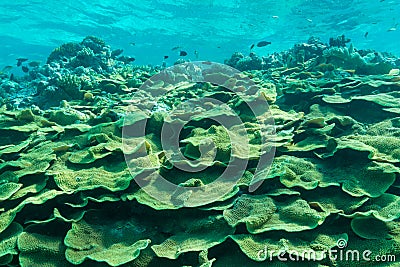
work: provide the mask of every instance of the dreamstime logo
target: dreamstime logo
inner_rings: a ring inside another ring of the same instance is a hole
[[[327,250],[317,251],[310,249],[300,251],[295,249],[291,249],[287,248],[279,250],[269,249],[266,245],[264,249],[257,251],[257,257],[259,261],[263,261],[267,260],[272,261],[275,259],[279,261],[292,261],[296,262],[303,261],[322,261],[327,258],[333,261],[347,261],[358,262],[362,261],[367,262],[371,261],[378,262],[396,262],[396,255],[376,255],[372,257],[372,250],[363,250],[363,251],[351,249],[346,249],[347,245],[347,240],[342,238],[337,240],[336,245],[337,249],[331,249]]]
[[[148,195],[161,202],[178,207],[190,207],[203,205],[216,201],[232,191],[239,180],[250,170],[253,175],[249,188],[250,192],[256,190],[261,184],[268,172],[275,152],[272,142],[275,135],[274,121],[270,113],[265,94],[249,78],[238,71],[226,65],[209,62],[192,62],[172,66],[149,78],[138,90],[130,102],[129,111],[125,117],[123,131],[123,150],[128,167],[135,181]],[[180,178],[182,176],[189,177],[184,183],[175,184],[173,177]],[[217,177],[211,181],[202,183],[206,174]],[[194,136],[195,128],[201,128],[203,135]],[[224,170],[217,174],[212,170],[216,166]]]

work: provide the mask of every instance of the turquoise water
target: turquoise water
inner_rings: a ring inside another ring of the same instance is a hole
[[[103,39],[115,49],[120,47],[128,55],[136,57],[138,64],[160,64],[164,55],[170,55],[169,62],[173,63],[178,57],[178,51],[171,51],[172,47],[180,46],[188,52],[188,59],[197,59],[193,51],[198,50],[198,59],[222,62],[236,51],[247,52],[251,44],[263,40],[271,41],[272,45],[254,50],[257,54],[264,55],[292,47],[295,43],[304,42],[312,35],[316,36],[327,42],[329,37],[345,34],[359,49],[368,48],[400,54],[399,42],[400,38],[400,1],[394,0],[306,0],[272,1],[259,0],[249,1],[240,0],[170,1],[165,0],[153,1],[144,0],[122,1],[99,0],[87,1],[17,1],[0,1],[0,38],[1,42],[0,65],[14,65],[16,57],[27,57],[32,60],[45,60],[49,53],[56,47],[66,42],[81,41],[86,35],[94,35]]]

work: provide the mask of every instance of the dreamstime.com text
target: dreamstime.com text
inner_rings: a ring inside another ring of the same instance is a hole
[[[266,245],[264,249],[258,251],[257,256],[258,260],[263,261],[267,260],[271,261],[275,260],[282,261],[321,261],[327,258],[331,259],[333,261],[352,261],[357,262],[361,261],[374,262],[396,262],[396,255],[386,254],[388,255],[373,255],[372,250],[364,250],[344,249],[347,245],[347,241],[343,239],[339,239],[337,243],[337,249],[333,249],[322,251],[316,251],[311,249],[298,251],[296,250],[285,249],[283,250],[276,250],[268,249]]]

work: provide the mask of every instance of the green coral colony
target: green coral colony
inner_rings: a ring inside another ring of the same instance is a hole
[[[1,104],[0,117],[0,266],[21,266],[249,266],[399,266],[394,262],[346,261],[329,257],[324,252],[338,248],[338,241],[347,243],[346,250],[371,250],[370,258],[379,255],[393,255],[400,259],[400,94],[399,59],[373,51],[361,51],[341,43],[329,46],[314,38],[287,51],[264,57],[252,53],[247,57],[237,52],[225,63],[238,69],[255,83],[269,106],[275,122],[276,134],[274,142],[276,154],[269,173],[260,178],[263,182],[255,192],[247,192],[258,158],[257,153],[251,153],[248,166],[232,192],[212,203],[192,208],[171,206],[156,201],[136,184],[126,165],[122,143],[123,114],[127,112],[133,95],[148,78],[160,72],[160,68],[129,65],[129,58],[115,55],[103,41],[94,37],[87,37],[80,43],[67,43],[52,51],[45,65],[32,67],[28,76],[11,79],[2,74],[0,93]],[[173,167],[165,158],[160,142],[159,131],[168,109],[187,99],[206,95],[224,101],[244,120],[248,120],[237,99],[225,87],[204,83],[197,85],[182,83],[172,89],[159,105],[165,108],[149,114],[149,130],[145,137],[145,148],[158,163],[158,172],[175,184],[192,185],[206,184],[215,179],[229,161],[230,146],[223,128],[203,118],[184,127],[181,148],[187,157],[196,158],[202,135],[218,141],[217,158],[206,170],[196,173],[185,173]],[[314,250],[319,261],[279,261],[279,252]],[[253,125],[250,120],[246,128],[251,134]],[[258,140],[253,140],[254,149],[262,145]]]

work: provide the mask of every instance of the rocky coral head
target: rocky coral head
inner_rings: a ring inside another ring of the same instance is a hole
[[[345,35],[340,35],[342,36],[337,36],[336,38],[332,37],[329,39],[329,43],[330,47],[345,47],[347,43],[351,41],[351,39],[345,37]]]
[[[85,47],[90,48],[95,53],[101,53],[107,45],[106,44],[103,40],[97,37],[93,36],[86,36],[80,44]]]
[[[106,69],[111,58],[111,53],[110,46],[105,43],[104,41],[99,38],[93,36],[89,36],[84,38],[82,42],[78,43],[72,42],[64,44],[57,48],[52,51],[47,60],[47,64],[54,63],[58,63],[60,66],[68,68],[70,67],[74,69],[80,66],[89,67],[97,71],[101,72],[101,70]]]
[[[321,40],[320,38],[313,36],[312,36],[308,39],[307,43],[309,44],[320,45],[324,45],[324,44]]]
[[[54,62],[62,61],[77,55],[77,53],[83,48],[80,44],[72,42],[67,43],[61,45],[61,46],[54,49],[51,53],[47,59],[47,64]]]
[[[224,61],[224,63],[232,67],[236,67],[235,66],[239,60],[243,59],[244,57],[244,55],[242,53],[238,52],[234,52],[231,57],[230,59]]]
[[[228,61],[226,59],[224,63],[241,71],[252,70],[262,69],[264,64],[263,60],[264,59],[256,54],[257,53],[252,52],[248,55],[250,56],[245,56],[241,53],[237,52],[235,52]]]

